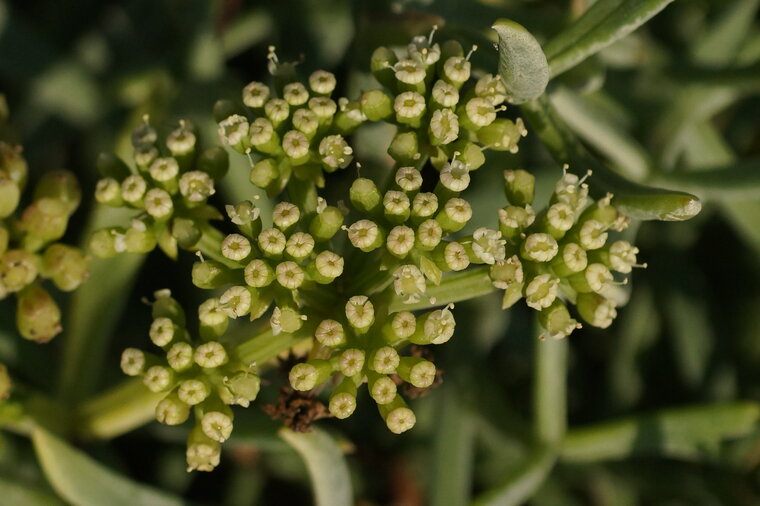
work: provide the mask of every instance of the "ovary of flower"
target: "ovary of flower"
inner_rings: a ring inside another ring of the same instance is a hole
[[[608,238],[607,227],[602,223],[596,220],[589,220],[582,224],[579,236],[580,245],[587,250],[591,250],[598,249],[604,246]]]
[[[341,135],[329,135],[322,139],[318,147],[319,153],[323,162],[330,167],[335,168],[345,168],[352,160],[353,150]]]
[[[172,214],[173,210],[173,203],[170,194],[161,188],[153,188],[145,194],[145,208],[147,213],[158,220],[166,218]]]
[[[266,102],[264,109],[266,116],[274,123],[278,124],[286,120],[290,113],[290,105],[283,99],[274,98]]]
[[[538,262],[547,262],[556,256],[559,248],[556,240],[548,234],[542,233],[535,233],[527,236],[523,244],[523,254],[530,260]]]
[[[502,237],[500,232],[483,227],[475,230],[473,234],[472,248],[474,256],[485,263],[491,265],[498,261],[504,260],[506,256],[506,252],[505,248],[506,242]]]
[[[639,249],[627,241],[619,240],[611,244],[609,251],[609,259],[612,269],[618,272],[626,274],[631,272],[633,267],[646,267],[646,264],[636,265],[638,252],[639,254]]]
[[[426,78],[424,63],[410,59],[405,59],[397,62],[393,67],[396,79],[397,79],[401,82],[414,85],[422,82]]]
[[[374,306],[370,300],[365,296],[360,295],[351,297],[345,306],[345,313],[348,320],[351,325],[356,328],[367,328],[374,322]]]
[[[317,70],[310,75],[309,80],[309,87],[316,93],[326,95],[331,94],[336,85],[336,80],[335,75],[330,72],[322,70]]]
[[[566,231],[573,227],[574,221],[574,211],[572,207],[565,203],[560,202],[552,205],[547,211],[547,221],[552,227],[560,231]]]
[[[270,120],[263,118],[256,118],[250,126],[249,132],[251,145],[258,146],[264,144],[270,141],[274,134],[274,129]]]
[[[341,323],[331,319],[327,319],[320,322],[315,331],[315,338],[323,345],[332,347],[342,345],[345,341],[345,333]]]
[[[395,174],[395,182],[402,190],[411,192],[412,191],[416,191],[422,186],[422,177],[420,172],[415,167],[400,167]]]
[[[241,261],[250,255],[251,251],[251,244],[247,238],[239,234],[230,234],[221,242],[221,252],[224,257],[234,261]]]
[[[465,106],[465,111],[470,121],[478,127],[489,126],[496,118],[496,110],[490,100],[482,97],[475,97],[470,99]]]
[[[269,87],[262,83],[253,81],[243,88],[242,97],[243,103],[247,106],[253,108],[259,108],[263,107],[269,97],[270,93]]]
[[[249,128],[249,124],[247,118],[241,115],[233,114],[219,123],[218,133],[223,143],[228,145],[235,146],[240,144],[244,141],[248,134]]]
[[[458,117],[451,109],[438,109],[433,114],[430,121],[430,130],[439,143],[443,145],[449,144],[457,139],[459,135],[459,124]]]
[[[425,99],[421,94],[414,92],[403,92],[396,97],[394,104],[394,109],[400,118],[416,118],[422,116],[426,108]]]
[[[415,240],[415,235],[412,229],[404,225],[400,225],[395,227],[389,232],[386,243],[387,249],[394,255],[402,257],[408,254],[414,246]]]
[[[373,222],[369,220],[361,220],[352,224],[348,229],[348,237],[353,246],[360,249],[369,247],[376,241],[380,232],[378,226]]]
[[[429,337],[431,343],[437,345],[442,344],[450,340],[454,333],[456,323],[453,315],[448,306],[432,312],[425,321],[423,329],[424,334]]]
[[[551,305],[557,296],[559,283],[559,279],[554,277],[549,274],[542,274],[535,277],[530,281],[525,289],[526,304],[533,309],[540,310]]]
[[[283,88],[283,97],[288,104],[295,107],[305,104],[309,98],[309,94],[304,85],[298,82],[286,84]]]
[[[313,238],[310,234],[303,232],[294,232],[288,239],[286,243],[286,253],[296,259],[303,259],[310,255],[315,245],[315,242]]]
[[[493,106],[497,106],[503,103],[506,99],[506,87],[500,76],[495,76],[491,74],[486,74],[478,80],[475,86],[475,92],[477,96],[486,98],[491,102]]]
[[[303,270],[295,262],[288,261],[278,264],[275,270],[277,282],[285,288],[293,290],[298,288],[302,285],[305,276]]]
[[[252,300],[251,292],[243,286],[233,286],[228,289],[220,296],[219,300],[221,308],[229,317],[233,319],[246,314],[249,312]]]
[[[435,101],[444,107],[452,108],[459,102],[459,92],[454,86],[442,80],[438,80],[434,85],[432,91],[432,96]]]
[[[393,272],[394,282],[394,290],[397,295],[401,297],[405,297],[404,302],[408,304],[418,302],[426,290],[426,285],[424,277],[419,268],[413,265],[405,265],[400,267]]]
[[[203,201],[215,193],[214,182],[212,178],[206,173],[202,171],[190,171],[183,174],[179,181],[179,186],[180,192],[188,201],[196,203]]]

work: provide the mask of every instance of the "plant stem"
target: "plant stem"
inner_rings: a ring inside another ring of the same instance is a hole
[[[563,440],[566,430],[566,386],[568,343],[567,339],[536,341],[534,368],[534,387],[533,398],[535,435],[538,441],[556,448]]]
[[[425,298],[416,303],[408,304],[404,303],[403,297],[394,296],[390,304],[390,311],[394,312],[403,310],[410,311],[432,308],[447,304],[475,298],[490,293],[495,290],[488,275],[488,266],[483,266],[446,276],[438,286],[428,287],[426,294],[433,302]]]

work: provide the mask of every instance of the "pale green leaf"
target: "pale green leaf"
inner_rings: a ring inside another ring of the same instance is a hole
[[[3,504],[18,506],[55,506],[64,505],[63,501],[53,495],[46,492],[21,483],[4,478],[0,478],[0,494]]]
[[[498,33],[499,65],[499,72],[506,86],[509,101],[518,104],[534,99],[543,94],[549,79],[549,69],[546,58],[538,42],[525,28],[511,20],[500,19],[491,27]]]
[[[298,433],[286,428],[279,430],[280,436],[301,456],[308,470],[315,496],[315,506],[349,506],[353,504],[353,497],[350,477],[347,464],[340,449],[332,437],[320,430],[316,429],[309,433]]]
[[[141,504],[155,506],[178,506],[184,504],[183,500],[131,480],[107,468],[87,455],[71,446],[65,441],[41,428],[36,428],[32,434],[33,444],[44,474],[58,494],[74,506],[133,506]]]

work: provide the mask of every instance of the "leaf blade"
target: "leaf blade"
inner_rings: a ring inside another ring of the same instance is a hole
[[[513,21],[505,19],[500,19],[491,27],[498,33],[499,65],[499,73],[505,83],[509,101],[518,104],[534,99],[543,94],[549,80],[549,66],[540,45],[536,40],[524,27]]]

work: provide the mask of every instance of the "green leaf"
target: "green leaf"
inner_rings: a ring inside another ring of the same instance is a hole
[[[577,20],[545,45],[545,52],[548,59],[552,77],[555,77],[632,32],[666,7],[672,0],[598,0]]]
[[[500,18],[492,27],[498,33],[499,67],[499,72],[506,86],[509,102],[520,104],[538,97],[543,94],[549,79],[549,69],[546,58],[538,42],[524,27],[513,21]]]
[[[13,481],[4,478],[0,478],[0,495],[4,504],[20,506],[53,506],[64,505],[63,501],[53,495],[27,485]]]
[[[760,419],[760,404],[749,402],[696,406],[665,410],[651,414],[598,424],[569,431],[564,441],[561,456],[563,460],[577,462],[589,462],[605,460],[616,460],[643,455],[663,456],[687,459],[697,459],[723,440],[738,438],[750,434]]]
[[[682,190],[691,192],[707,200],[723,200],[756,199],[760,196],[760,159],[749,159],[727,167],[707,170],[674,172],[658,176],[654,181]]]
[[[403,297],[394,296],[390,304],[390,312],[405,311],[411,311],[430,308],[474,298],[490,293],[495,290],[488,275],[488,266],[475,268],[460,273],[444,276],[439,286],[428,286],[426,293],[427,297],[416,303],[405,304]]]
[[[539,445],[534,448],[521,466],[512,474],[505,478],[503,482],[495,487],[483,493],[473,502],[473,506],[518,506],[526,503],[545,481],[554,465],[556,458],[556,453],[550,445]]]
[[[688,193],[646,186],[629,180],[612,171],[590,154],[560,118],[545,96],[538,100],[523,104],[523,113],[530,122],[534,130],[555,159],[560,163],[568,163],[570,171],[583,175],[589,168],[594,172],[589,183],[592,193],[599,195],[609,191],[615,195],[614,203],[623,213],[635,219],[645,220],[681,221],[694,217],[701,209],[701,203],[697,197]]]
[[[741,46],[746,39],[754,23],[756,13],[760,4],[760,0],[736,0],[722,12],[720,18],[707,30],[703,31],[691,50],[695,61],[714,66],[724,66],[731,63],[739,52]]]
[[[332,437],[320,430],[316,429],[309,433],[298,433],[286,428],[279,430],[279,435],[301,456],[308,470],[315,496],[315,505],[320,506],[350,506],[353,502],[351,480],[346,462],[340,449]]]
[[[31,435],[36,453],[44,473],[56,492],[68,502],[77,506],[132,506],[140,504],[149,504],[153,506],[176,506],[184,504],[182,500],[163,492],[133,481],[114,472],[44,429],[36,428]]]

